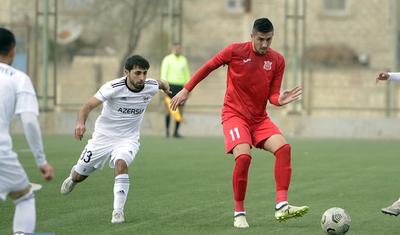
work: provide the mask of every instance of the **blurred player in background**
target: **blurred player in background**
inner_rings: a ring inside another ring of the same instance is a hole
[[[82,107],[79,114],[75,129],[75,138],[81,140],[86,130],[85,124],[89,114],[96,107],[103,103],[103,109],[95,124],[94,132],[91,139],[88,142],[75,166],[73,166],[70,175],[66,178],[61,187],[61,193],[64,194],[71,192],[76,184],[84,180],[94,171],[103,167],[109,159],[109,167],[115,168],[114,199],[113,209],[111,223],[122,223],[125,221],[124,212],[124,207],[127,197],[129,189],[130,181],[128,173],[128,168],[134,159],[139,149],[140,127],[146,109],[151,100],[161,88],[165,93],[169,93],[169,86],[167,82],[151,79],[147,79],[147,72],[150,66],[146,59],[138,55],[134,55],[127,59],[125,66],[125,76],[108,82],[103,85],[94,96],[89,99]]]
[[[173,97],[182,89],[185,84],[190,78],[190,73],[188,63],[186,57],[181,54],[182,50],[181,44],[175,43],[172,48],[172,53],[166,56],[163,60],[161,66],[161,79],[166,81],[170,84],[170,88],[172,93],[165,96]],[[179,133],[179,128],[182,120],[183,104],[179,106],[179,116],[173,115],[175,122],[175,129],[173,135],[176,139],[182,137]],[[165,119],[166,133],[166,137],[169,137],[169,129],[171,117],[170,112],[167,112]],[[168,106],[170,102],[166,102]],[[168,100],[168,97],[164,97]],[[167,106],[167,110],[170,108]]]
[[[391,81],[395,81],[400,82],[400,73],[398,72],[381,72],[376,79],[376,82],[383,81],[387,81],[387,80]],[[400,198],[391,205],[385,208],[382,208],[381,211],[386,214],[397,216],[400,214]]]
[[[172,107],[175,108],[187,100],[189,94],[199,82],[206,78],[208,74],[222,65],[227,65],[227,86],[222,113],[222,122],[225,139],[225,148],[227,153],[231,153],[235,158],[235,164],[232,178],[234,198],[234,227],[241,228],[249,227],[246,218],[246,213],[244,205],[248,178],[248,172],[251,160],[251,151],[252,145],[275,154],[275,166],[274,170],[276,186],[276,201],[275,216],[278,221],[283,221],[290,218],[302,216],[310,209],[306,206],[297,207],[288,204],[288,191],[291,178],[291,147],[286,141],[278,128],[270,119],[266,111],[267,101],[277,106],[285,105],[300,98],[302,90],[299,86],[280,94],[281,84],[285,66],[284,57],[270,47],[274,32],[272,23],[266,18],[259,18],[254,23],[251,36],[251,41],[242,43],[234,43],[225,48],[212,58],[197,71],[192,78],[185,86],[172,100]]]
[[[16,43],[14,34],[10,31],[4,28],[0,28],[0,132],[0,197],[3,201],[9,196],[13,201],[15,205],[15,209],[13,223],[13,229],[14,233],[19,232],[30,233],[34,232],[36,221],[36,214],[34,193],[26,173],[19,161],[16,154],[12,149],[12,140],[9,131],[12,119],[14,114],[20,117],[23,125],[26,139],[33,154],[44,179],[50,181],[53,177],[53,169],[51,165],[47,163],[45,154],[43,148],[41,133],[37,117],[39,113],[39,107],[35,92],[30,79],[26,74],[10,66],[16,54]]]

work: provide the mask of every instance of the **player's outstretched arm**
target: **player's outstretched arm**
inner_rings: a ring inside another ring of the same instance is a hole
[[[169,83],[165,80],[157,80],[157,81],[159,85],[159,89],[163,90],[163,92],[167,95],[173,93],[170,90],[170,88]]]
[[[74,134],[76,139],[77,139],[81,140],[86,130],[85,125],[87,119],[90,112],[95,108],[99,106],[102,102],[95,97],[91,97],[82,107],[78,115],[78,119],[76,125]]]
[[[176,110],[178,106],[184,104],[188,97],[190,92],[185,88],[184,88],[176,94],[172,99],[171,102],[171,106],[172,110]]]
[[[281,93],[278,100],[280,106],[281,105],[285,105],[292,102],[297,100],[301,98],[302,90],[303,89],[299,86],[297,86],[290,90],[286,90]]]

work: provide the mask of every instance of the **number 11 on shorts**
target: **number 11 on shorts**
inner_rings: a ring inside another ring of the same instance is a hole
[[[239,131],[237,127],[235,127],[231,129],[230,130],[229,132],[232,138],[232,141],[236,141],[235,140],[240,138],[240,136]]]

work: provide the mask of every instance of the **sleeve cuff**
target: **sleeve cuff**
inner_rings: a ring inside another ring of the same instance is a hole
[[[276,106],[281,106],[279,103],[279,95],[274,95],[269,98],[270,103]]]
[[[387,80],[400,81],[400,73],[396,72],[398,73],[389,72],[388,75],[389,73],[389,79]]]
[[[42,157],[37,157],[36,160],[36,165],[39,167],[41,167],[47,164],[48,164],[48,163],[45,158],[44,156],[40,156]]]

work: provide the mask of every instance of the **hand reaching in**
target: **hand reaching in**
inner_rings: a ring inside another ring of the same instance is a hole
[[[297,86],[290,90],[287,90],[283,91],[279,97],[278,101],[280,105],[285,105],[292,102],[297,100],[301,98],[302,90],[303,89],[299,86]]]
[[[167,95],[173,94],[172,93],[171,89],[170,91],[170,86],[168,82],[163,80],[159,80],[159,88]]]
[[[76,125],[74,135],[76,139],[80,140],[82,139],[84,134],[86,130],[85,125],[81,123],[78,122]]]
[[[49,181],[53,179],[54,175],[53,167],[49,164],[46,164],[42,166],[41,165],[40,170],[42,174],[42,176],[45,180]]]
[[[172,110],[176,110],[178,106],[184,104],[184,103],[187,99],[189,94],[189,91],[186,89],[184,88],[176,94],[172,99],[171,102],[171,106]]]

